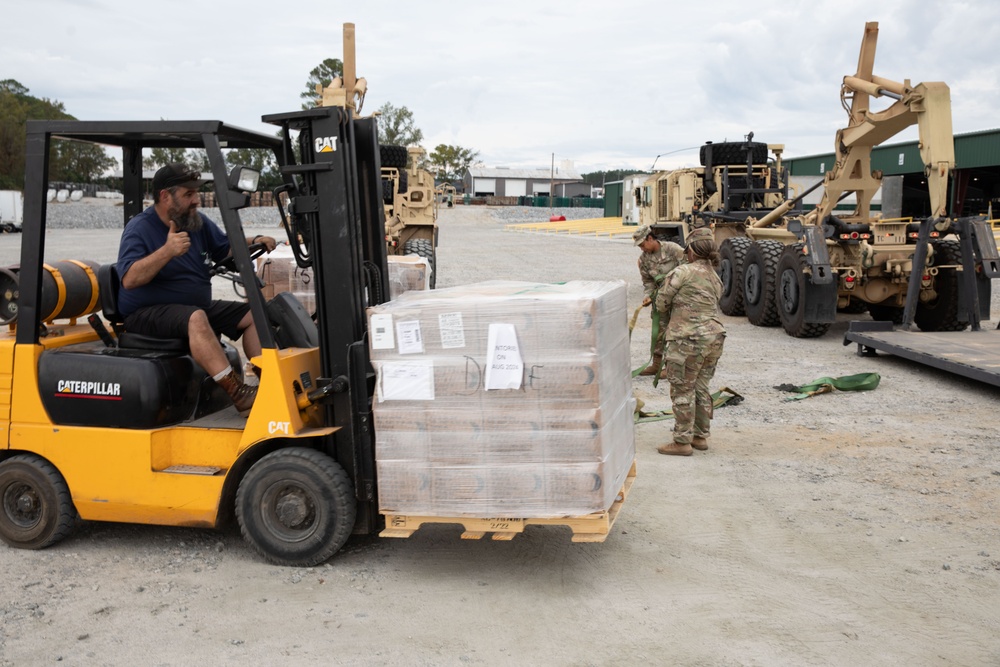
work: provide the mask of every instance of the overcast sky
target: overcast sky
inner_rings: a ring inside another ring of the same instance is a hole
[[[847,122],[838,94],[843,75],[855,73],[865,21],[880,22],[875,74],[892,80],[945,81],[951,89],[955,133],[995,128],[1000,107],[1000,1],[867,0],[693,1],[664,0],[447,2],[353,2],[301,0],[283,3],[173,0],[154,4],[129,0],[34,0],[5,3],[0,40],[0,79],[14,78],[34,95],[63,102],[67,112],[82,120],[213,119],[270,133],[275,129],[260,123],[261,115],[299,109],[309,71],[328,57],[343,57],[342,24],[356,24],[358,74],[368,80],[369,92],[361,113],[371,113],[387,101],[410,109],[429,149],[444,142],[477,150],[484,166],[547,168],[552,160],[572,160],[579,171],[650,168],[658,154],[657,169],[698,163],[697,147],[707,141],[738,141],[751,130],[758,141],[785,144],[787,157],[833,151],[834,132]],[[900,140],[917,138],[912,127]]]

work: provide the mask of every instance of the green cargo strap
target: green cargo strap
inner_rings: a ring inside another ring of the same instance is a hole
[[[744,400],[743,396],[728,387],[724,387],[712,394],[713,404],[713,408],[718,408],[728,405],[734,405],[738,404]],[[673,414],[672,410],[666,410],[655,412],[650,412],[637,405],[636,411],[634,415],[634,420],[637,424],[664,420],[673,418]]]
[[[873,390],[878,387],[880,380],[879,373],[862,373],[834,378],[824,377],[807,384],[799,386],[784,384],[773,387],[781,391],[793,392],[797,395],[784,398],[785,401],[800,400],[819,394],[832,392],[834,389],[842,391],[862,391]]]
[[[655,306],[657,293],[666,275],[665,273],[655,277],[657,286],[652,293],[651,297],[652,315],[652,325],[650,345],[650,356],[647,361],[631,373],[631,377],[635,378],[652,363],[653,355],[660,330],[660,314]],[[660,367],[655,369],[653,376],[653,386],[656,387],[662,367],[662,360]],[[643,306],[636,310],[629,329],[630,336],[639,312]]]

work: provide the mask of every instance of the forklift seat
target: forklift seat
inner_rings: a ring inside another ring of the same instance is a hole
[[[188,342],[186,338],[162,338],[140,334],[127,332],[124,327],[124,318],[118,310],[118,295],[120,287],[120,281],[115,264],[104,264],[99,267],[98,274],[98,282],[101,306],[104,317],[111,325],[118,339],[118,347],[124,349],[153,350],[185,354],[189,352]]]

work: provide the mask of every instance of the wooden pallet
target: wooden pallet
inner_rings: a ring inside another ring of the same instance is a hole
[[[385,528],[380,533],[380,537],[408,538],[424,524],[458,524],[464,527],[461,539],[480,539],[490,532],[493,540],[511,540],[529,525],[558,525],[571,527],[573,542],[604,542],[607,537],[634,482],[636,474],[636,464],[634,460],[623,486],[609,510],[582,516],[549,518],[491,518],[420,516],[393,514],[385,514]]]

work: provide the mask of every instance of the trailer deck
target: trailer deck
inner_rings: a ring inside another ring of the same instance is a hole
[[[891,322],[871,321],[852,321],[844,338],[844,345],[857,343],[859,356],[877,356],[877,351],[890,354],[996,386],[1000,386],[1000,329],[953,332],[926,332],[914,330],[896,330]]]

